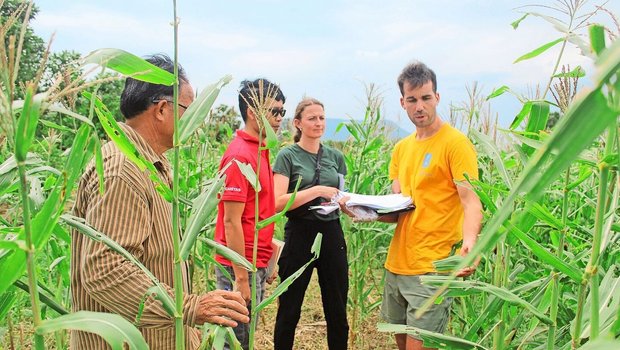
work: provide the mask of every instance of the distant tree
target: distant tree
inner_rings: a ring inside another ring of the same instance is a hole
[[[223,103],[211,110],[211,116],[209,124],[210,137],[218,142],[229,141],[232,137],[233,133],[240,127],[242,120],[239,113],[235,109],[233,106],[224,105]]]
[[[554,111],[549,113],[549,116],[547,121],[546,130],[549,130],[553,128],[557,123],[561,117],[561,116],[560,112],[556,111]]]
[[[34,34],[34,32],[29,25],[24,32],[24,40],[21,53],[14,94],[16,99],[23,97],[23,88],[26,82],[31,81],[35,78],[38,71],[45,52],[45,47],[44,40]],[[17,18],[13,21],[4,37],[4,44],[8,54],[11,41],[14,40],[14,45],[13,49],[17,50],[17,42],[19,38],[23,21],[26,14],[25,10],[26,6],[23,1],[15,0],[6,0],[2,2],[0,9],[0,20],[3,25],[12,20],[12,16],[16,14]],[[33,20],[39,11],[37,7],[33,5],[27,22]]]
[[[80,78],[80,62],[81,56],[78,52],[70,50],[64,50],[57,53],[51,53],[48,58],[47,62],[40,86],[43,90],[45,90],[55,84],[58,84],[61,89],[67,86],[71,82]]]
[[[90,103],[82,94],[82,88],[91,92],[96,90],[99,97],[113,114],[117,120],[123,120],[119,107],[119,102],[124,80],[117,79],[115,74],[108,72],[102,72],[85,81],[80,61],[81,57],[80,53],[70,50],[65,50],[55,53],[49,53],[47,60],[43,62],[47,49],[43,39],[35,34],[29,23],[39,14],[39,10],[34,4],[28,16],[28,23],[24,32],[24,37],[13,94],[13,99],[23,99],[25,83],[34,82],[38,77],[38,92],[48,91],[52,94],[64,91],[58,101],[70,109],[84,116],[88,116]],[[23,1],[15,0],[0,1],[0,24],[8,28],[4,38],[4,54],[8,56],[17,48],[28,4]],[[47,127],[37,128],[38,139],[45,139],[60,143],[60,150],[66,149],[73,141],[70,133],[61,133],[52,129],[59,128],[68,128],[76,130],[80,122],[73,118],[54,112],[49,112],[41,118],[47,122]],[[99,135],[103,140],[106,136],[95,117],[95,124]],[[6,126],[0,124],[2,133],[6,133]],[[0,147],[4,142],[4,138],[0,137]],[[6,60],[10,62],[14,59],[7,56]],[[45,62],[44,68],[40,65]],[[97,81],[101,83],[91,84]]]

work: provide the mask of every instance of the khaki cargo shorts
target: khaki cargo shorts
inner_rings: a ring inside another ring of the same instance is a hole
[[[422,284],[419,275],[398,275],[386,270],[386,273],[383,298],[381,309],[381,313],[384,320],[392,324],[403,324],[438,333],[443,333],[448,322],[452,298],[443,298],[439,304],[435,304],[417,320],[414,316],[415,312],[426,302],[426,300],[436,292],[437,288]]]

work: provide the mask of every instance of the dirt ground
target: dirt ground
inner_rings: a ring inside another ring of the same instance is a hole
[[[324,319],[320,291],[317,276],[315,272],[308,288],[303,305],[301,318],[297,328],[294,349],[299,350],[327,350],[326,324]],[[389,334],[377,332],[376,324],[382,322],[377,308],[358,328],[354,335],[352,330],[349,335],[349,349],[379,349],[384,350],[397,349],[393,337]],[[263,310],[256,334],[256,350],[273,349],[273,329],[277,308],[277,303],[273,303]],[[268,286],[268,292],[274,289],[276,285]],[[349,322],[351,326],[351,316]]]

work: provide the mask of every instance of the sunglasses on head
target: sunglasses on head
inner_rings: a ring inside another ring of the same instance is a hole
[[[286,110],[283,108],[270,108],[269,111],[273,117],[278,117],[278,116],[282,117],[286,114]]]

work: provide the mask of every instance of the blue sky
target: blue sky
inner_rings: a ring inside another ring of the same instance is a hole
[[[306,94],[324,101],[328,118],[363,118],[365,102],[364,84],[375,83],[384,97],[384,116],[409,130],[413,129],[400,105],[396,78],[404,65],[414,59],[422,60],[438,74],[438,91],[441,96],[439,111],[446,120],[450,103],[458,105],[467,98],[466,87],[477,81],[485,95],[503,84],[520,93],[530,97],[538,84],[545,85],[557,57],[558,47],[534,59],[512,64],[517,57],[561,36],[549,23],[538,17],[528,17],[516,31],[509,25],[526,11],[554,14],[565,20],[559,13],[538,7],[519,7],[531,2],[500,0],[421,1],[415,0],[318,0],[190,1],[178,0],[180,60],[198,90],[230,73],[235,78],[222,92],[218,102],[236,106],[237,87],[242,79],[264,77],[280,84],[287,98],[286,108],[292,113],[297,102]],[[52,51],[67,49],[86,54],[98,48],[110,47],[123,49],[140,56],[158,52],[172,54],[172,1],[89,1],[43,0],[35,2],[41,11],[33,23],[35,33],[47,40],[55,32]],[[515,97],[505,95],[493,100],[491,110],[499,113],[500,125],[507,126],[521,108]],[[591,75],[593,64],[572,45],[568,46],[564,62],[574,67],[581,64]],[[605,6],[620,17],[620,1],[610,0]],[[613,25],[609,16],[602,14],[590,20]],[[583,8],[583,14],[606,1],[590,1]],[[540,4],[555,6],[559,1],[539,1]]]

